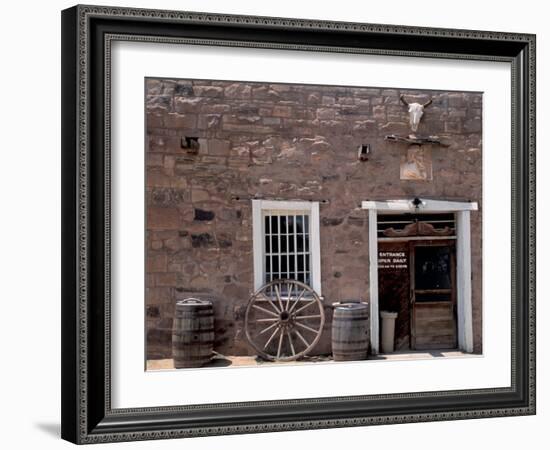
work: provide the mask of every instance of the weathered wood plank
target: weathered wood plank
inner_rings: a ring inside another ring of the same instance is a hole
[[[443,321],[436,321],[420,323],[417,323],[417,330],[416,335],[417,337],[426,336],[455,335],[454,334],[455,327],[453,322],[448,320]]]

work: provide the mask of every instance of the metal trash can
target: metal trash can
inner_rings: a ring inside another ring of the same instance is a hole
[[[397,312],[380,311],[380,316],[382,319],[382,332],[381,347],[382,353],[391,353],[394,351],[395,331],[395,321],[397,317]]]

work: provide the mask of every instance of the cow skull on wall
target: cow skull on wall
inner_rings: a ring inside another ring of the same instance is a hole
[[[416,102],[412,103],[408,103],[405,99],[401,94],[400,99],[408,108],[410,125],[413,132],[416,132],[421,119],[424,113],[424,109],[432,103],[432,98],[427,102],[423,104],[417,103]]]

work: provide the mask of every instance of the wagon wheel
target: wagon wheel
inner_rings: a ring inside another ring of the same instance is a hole
[[[289,361],[296,360],[310,352],[320,339],[325,320],[323,305],[319,297],[313,289],[300,281],[292,280],[275,280],[266,284],[253,294],[248,303],[245,316],[245,326],[246,336],[251,346],[265,359],[279,361]]]

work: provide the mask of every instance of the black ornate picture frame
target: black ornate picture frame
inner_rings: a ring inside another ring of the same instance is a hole
[[[535,414],[535,35],[524,34],[308,20],[87,6],[75,6],[62,13],[62,438],[78,444],[153,439],[447,420]],[[483,389],[317,398],[126,409],[113,409],[111,405],[111,328],[117,325],[111,323],[110,261],[111,255],[110,151],[111,45],[115,41],[132,41],[326,52],[507,62],[511,65],[512,201],[511,386]]]

